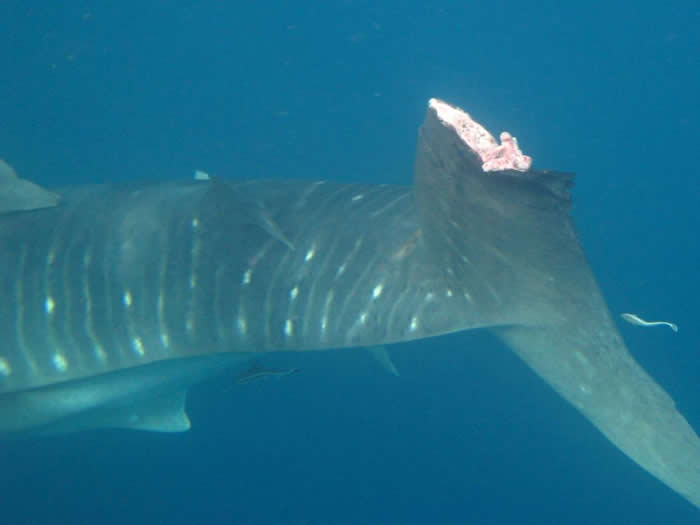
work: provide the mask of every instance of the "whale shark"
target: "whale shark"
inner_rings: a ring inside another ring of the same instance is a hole
[[[249,180],[203,176],[172,182],[95,185],[49,190],[19,177],[7,163],[0,164],[0,433],[8,438],[111,427],[176,433],[191,428],[185,409],[187,390],[194,384],[231,369],[246,378],[264,352],[307,351],[355,347],[381,349],[374,353],[392,370],[383,345],[484,328],[506,343],[534,371],[628,457],[695,505],[700,507],[700,441],[667,393],[635,362],[616,327],[580,243],[571,215],[573,174],[534,169],[515,138],[505,132],[497,139],[461,109],[432,98],[418,136],[413,185],[349,184],[320,180]]]

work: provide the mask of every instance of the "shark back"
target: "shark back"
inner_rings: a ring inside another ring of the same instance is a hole
[[[98,186],[63,190],[59,205],[0,214],[0,329],[5,341],[0,357],[0,393],[25,390],[170,360],[223,353],[321,349],[390,343],[494,324],[494,308],[485,316],[472,299],[453,290],[439,260],[431,255],[418,220],[413,188],[319,182],[289,181],[240,182],[215,180],[146,185]]]

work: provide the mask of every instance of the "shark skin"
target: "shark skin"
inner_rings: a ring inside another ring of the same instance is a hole
[[[18,436],[111,427],[170,432],[186,431],[190,426],[185,410],[186,390],[193,384],[232,369],[245,376],[262,352],[322,350],[345,347],[372,347],[480,328],[488,328],[635,462],[699,507],[700,503],[700,441],[667,394],[631,357],[608,311],[570,219],[572,174],[534,170],[513,136],[503,132],[500,144],[464,112],[433,98],[419,134],[414,187],[285,180],[247,181],[203,177],[183,182],[82,187],[50,192],[17,177],[7,164],[0,165],[0,334],[0,435]]]

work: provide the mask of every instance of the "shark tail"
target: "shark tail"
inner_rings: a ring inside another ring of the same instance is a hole
[[[693,429],[677,409],[673,400],[641,367],[628,352],[621,337],[614,328],[600,331],[600,326],[586,328],[573,324],[542,328],[514,327],[497,330],[498,335],[539,375],[589,419],[592,424],[633,461],[695,505],[700,508],[700,440]]]
[[[486,326],[509,345],[543,380],[587,417],[591,423],[632,460],[700,508],[700,439],[678,410],[670,396],[633,359],[615,325],[585,257],[569,213],[573,175],[555,172],[535,171],[530,168],[531,159],[521,153],[514,138],[506,133],[501,134],[501,145],[463,111],[433,99],[420,132],[416,165],[416,197],[421,214],[424,241],[428,243],[436,265],[442,265],[449,286],[469,298]]]

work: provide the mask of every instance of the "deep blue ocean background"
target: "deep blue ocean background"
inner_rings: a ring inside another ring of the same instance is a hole
[[[592,265],[615,315],[626,310],[679,323],[680,331],[620,326],[633,354],[673,396],[695,429],[700,429],[698,321],[700,317],[699,180],[700,7],[693,1],[660,2],[371,1],[275,2],[48,2],[0,1],[0,154],[23,176],[47,186],[190,177],[195,169],[235,177],[319,178],[353,182],[411,183],[417,131],[430,97],[440,97],[464,108],[494,132],[511,131],[538,167],[577,172],[574,216]],[[173,435],[107,431],[5,443],[0,448],[0,507],[2,524],[201,523],[241,525],[394,524],[700,524],[700,511],[628,460],[501,344],[485,334],[465,333],[391,348],[401,377],[389,376],[360,349],[271,357],[270,364],[302,366],[301,374],[239,386],[226,376],[193,389],[188,401],[193,430]]]

